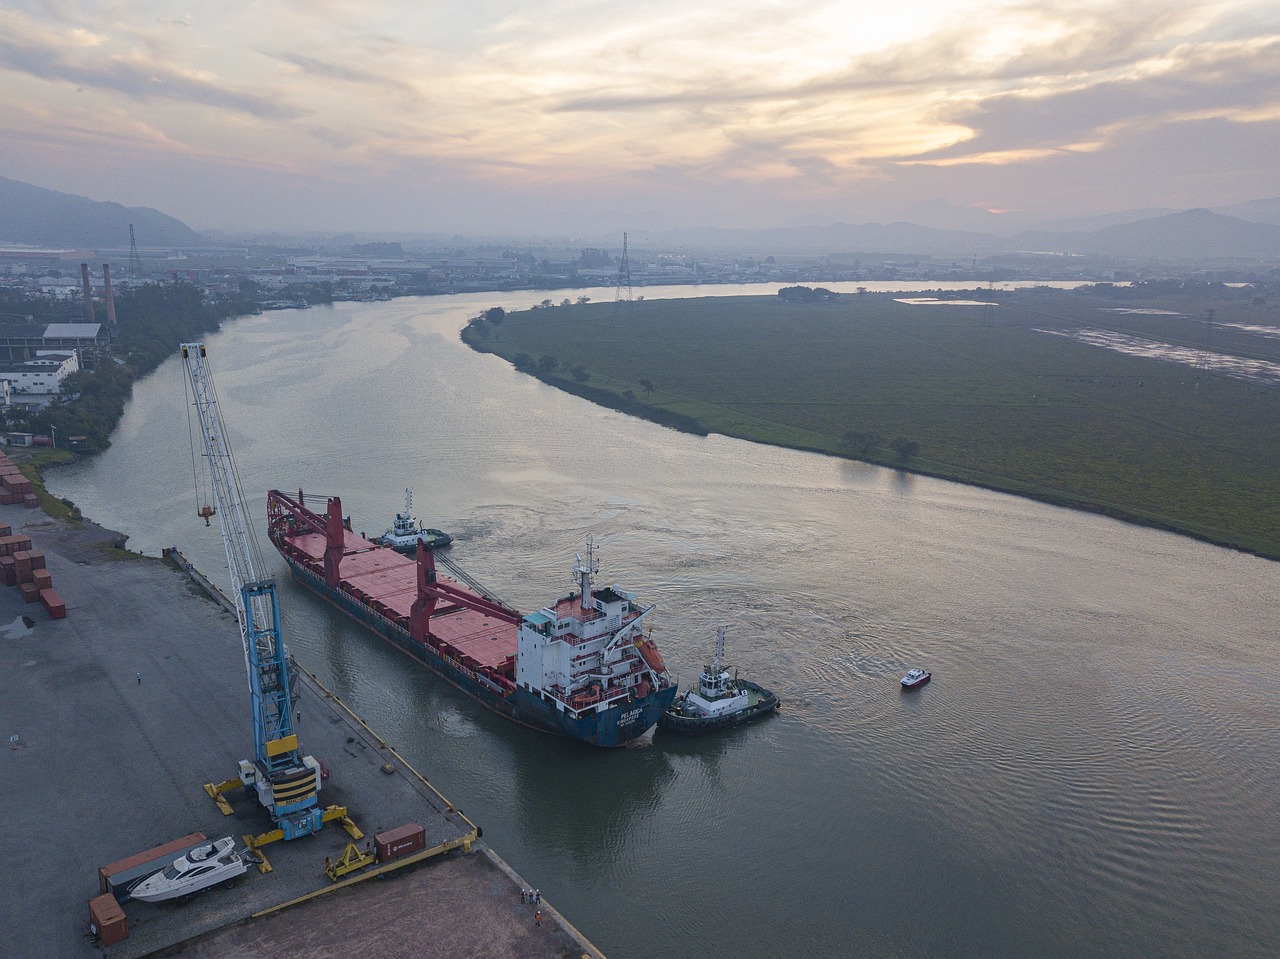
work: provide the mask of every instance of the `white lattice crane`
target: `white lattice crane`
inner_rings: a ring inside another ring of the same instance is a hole
[[[345,810],[322,811],[317,804],[321,782],[319,762],[302,754],[294,728],[295,679],[284,643],[274,579],[268,575],[258,546],[222,418],[203,343],[182,344],[181,355],[200,431],[201,443],[213,500],[197,511],[208,522],[211,515],[218,516],[234,596],[251,693],[254,731],[254,759],[240,761],[240,777],[204,787],[227,813],[231,810],[221,793],[243,786],[253,791],[270,813],[282,835],[265,837],[291,839],[318,831],[326,819],[345,817]]]

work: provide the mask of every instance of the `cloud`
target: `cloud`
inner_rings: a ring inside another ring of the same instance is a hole
[[[349,83],[371,86],[381,89],[391,89],[415,95],[420,92],[415,86],[386,71],[380,72],[326,61],[301,54],[280,52],[271,55],[277,60],[291,65],[309,76]]]
[[[1181,45],[1144,70],[1138,64],[1124,75],[1080,80],[1059,90],[1001,94],[943,113],[948,121],[973,131],[964,141],[916,159],[922,162],[952,163],[967,157],[970,162],[985,162],[986,155],[1025,151],[1029,158],[1042,151],[1079,149],[1080,143],[1097,150],[1122,132],[1180,123],[1193,118],[1220,117],[1248,123],[1252,117],[1266,118],[1280,109],[1280,41],[1280,37],[1237,42]]]
[[[101,35],[82,29],[59,31],[42,28],[17,15],[9,15],[5,34],[0,39],[0,68],[43,80],[118,92],[140,101],[160,98],[237,111],[265,119],[281,119],[299,116],[299,112],[267,97],[220,84],[213,79],[133,52],[118,54],[106,53],[107,40]]]

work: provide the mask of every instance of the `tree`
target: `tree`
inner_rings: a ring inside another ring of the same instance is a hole
[[[483,317],[489,323],[496,325],[500,325],[505,318],[506,312],[504,308],[500,306],[495,306],[484,311]]]
[[[545,374],[553,373],[559,366],[559,360],[555,357],[551,355],[542,355],[538,361],[538,370]]]
[[[919,449],[919,444],[915,442],[902,437],[896,437],[890,444],[890,448],[897,454],[898,462],[905,465],[911,458],[915,456]]]
[[[645,390],[646,395],[652,394],[654,387],[652,380],[648,378],[640,378],[638,381],[639,385]]]
[[[584,383],[590,379],[590,375],[586,368],[580,364],[572,368],[572,375],[577,382]]]

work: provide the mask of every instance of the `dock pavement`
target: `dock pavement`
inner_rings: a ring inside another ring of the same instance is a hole
[[[87,522],[70,524],[20,506],[0,506],[0,522],[31,538],[67,607],[67,618],[53,621],[39,604],[26,604],[18,589],[0,586],[0,856],[1,954],[16,959],[136,959],[143,956],[232,957],[348,956],[602,959],[599,953],[549,902],[541,903],[541,925],[535,924],[534,907],[520,902],[521,878],[474,834],[474,826],[386,743],[303,671],[298,731],[304,750],[328,765],[319,804],[345,806],[367,842],[377,833],[414,821],[425,826],[427,847],[452,843],[462,847],[408,866],[336,887],[324,873],[326,857],[337,861],[352,838],[333,822],[318,834],[264,847],[272,872],[251,868],[232,889],[216,888],[179,903],[123,903],[130,935],[109,947],[90,940],[87,902],[99,893],[98,867],[200,830],[208,837],[259,835],[273,827],[265,811],[243,790],[230,794],[234,815],[223,816],[201,785],[235,777],[238,761],[252,752],[252,724],[246,670],[236,618],[175,565],[122,550],[123,536]]]

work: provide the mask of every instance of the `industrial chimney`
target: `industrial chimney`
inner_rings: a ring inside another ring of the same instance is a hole
[[[104,291],[106,306],[107,324],[109,337],[113,342],[116,337],[117,327],[113,291],[109,268],[109,264],[104,263],[102,267],[104,280]]]
[[[81,263],[85,323],[94,323],[94,310],[92,296],[92,290],[89,267],[87,263]]]

